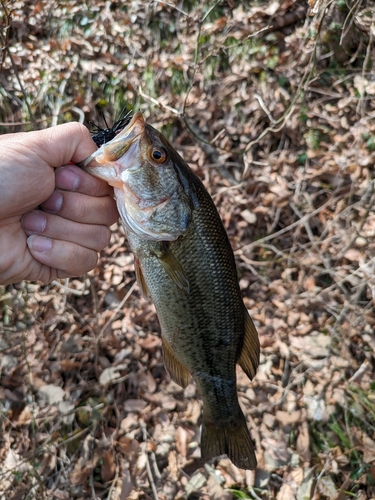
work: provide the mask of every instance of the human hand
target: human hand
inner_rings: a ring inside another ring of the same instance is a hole
[[[79,276],[93,268],[97,262],[97,253],[109,243],[110,235],[109,226],[119,218],[111,187],[105,182],[90,175],[69,162],[75,163],[83,160],[95,151],[96,147],[86,127],[75,122],[39,131],[6,135],[0,136],[0,284],[15,283],[24,280],[38,280],[47,283],[57,278]]]

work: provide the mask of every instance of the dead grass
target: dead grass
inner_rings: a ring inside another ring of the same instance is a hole
[[[140,108],[151,123],[163,130],[203,180],[213,196],[235,250],[244,300],[258,327],[262,348],[261,365],[252,385],[240,370],[238,374],[239,394],[257,450],[259,466],[255,473],[237,470],[227,459],[204,465],[199,459],[200,399],[193,384],[183,390],[169,380],[162,365],[158,325],[153,306],[143,301],[136,285],[132,261],[120,225],[114,225],[111,246],[102,253],[100,265],[86,277],[45,286],[24,283],[0,289],[0,491],[6,499],[211,499],[256,498],[281,500],[375,498],[375,424],[374,247],[375,235],[374,188],[375,138],[374,112],[374,12],[370,1],[309,2],[316,15],[308,16],[306,1],[222,2],[86,2],[2,2],[2,37],[6,44],[0,77],[0,127],[2,133],[46,127],[54,123],[86,118],[102,124],[101,111],[111,123],[124,106]],[[9,30],[4,8],[11,12]]]

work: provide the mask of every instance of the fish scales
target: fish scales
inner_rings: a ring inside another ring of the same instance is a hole
[[[214,203],[200,180],[161,134],[145,123],[141,114],[137,113],[127,127],[117,137],[114,145],[106,144],[84,162],[83,167],[94,175],[105,179],[114,186],[118,207],[129,243],[135,256],[136,273],[143,295],[152,297],[161,327],[165,366],[174,381],[185,387],[192,376],[203,399],[203,419],[201,445],[203,461],[226,453],[234,464],[245,469],[256,468],[256,459],[245,418],[238,402],[236,386],[236,363],[240,364],[250,378],[254,376],[259,361],[259,342],[255,328],[242,301],[233,252]]]

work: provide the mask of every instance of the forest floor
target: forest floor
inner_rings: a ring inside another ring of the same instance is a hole
[[[255,444],[258,463],[256,471],[241,471],[224,458],[205,465],[200,459],[201,400],[193,383],[184,390],[171,381],[162,363],[160,330],[153,305],[143,299],[135,282],[133,260],[119,222],[112,227],[112,242],[100,255],[99,265],[85,277],[43,285],[25,282],[0,288],[0,499],[131,499],[285,499],[375,499],[375,174],[375,12],[371,1],[282,0],[249,2],[235,0],[200,2],[194,0],[168,1],[45,0],[1,1],[2,59],[0,78],[0,133],[39,129],[74,120],[114,123],[124,107],[141,110],[148,121],[163,132],[199,176],[214,199],[235,252],[243,299],[258,329],[261,346],[260,366],[252,383],[238,368],[238,394]]]

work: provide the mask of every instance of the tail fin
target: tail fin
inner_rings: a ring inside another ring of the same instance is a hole
[[[207,461],[215,457],[226,454],[233,464],[240,468],[245,469],[252,470],[256,468],[257,462],[249,431],[247,427],[245,418],[241,410],[240,417],[233,423],[223,426],[219,426],[212,423],[203,421],[201,440],[201,455],[203,461]]]

